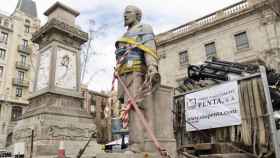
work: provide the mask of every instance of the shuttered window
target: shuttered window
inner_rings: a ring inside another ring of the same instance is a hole
[[[248,39],[247,34],[246,32],[242,32],[235,35],[236,46],[238,50],[240,49],[249,48],[249,43]]]

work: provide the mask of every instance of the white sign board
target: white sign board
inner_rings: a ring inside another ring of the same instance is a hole
[[[15,143],[14,148],[14,155],[20,154],[18,155],[24,155],[25,147],[25,143],[23,142],[18,142],[20,143]]]
[[[239,100],[238,89],[238,85],[237,80],[233,82],[229,82],[203,90],[185,95],[185,104],[186,126],[186,131],[194,131],[207,129],[223,127],[235,125],[240,125],[241,123],[240,109]]]

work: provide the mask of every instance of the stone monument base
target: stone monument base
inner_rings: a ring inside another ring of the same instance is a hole
[[[40,141],[36,141],[35,143],[34,141],[34,146],[35,150],[33,156],[35,158],[57,158],[58,156],[59,141],[53,141],[52,144],[49,142]],[[75,158],[78,154],[80,149],[88,142],[86,141],[64,141],[65,155],[67,157]],[[101,152],[101,146],[94,141],[89,144],[89,145],[82,156],[82,158],[92,158],[95,156],[96,152]]]
[[[81,150],[96,130],[93,118],[81,107],[81,99],[62,95],[48,93],[31,99],[30,106],[23,115],[22,120],[18,121],[13,133],[14,144],[24,144],[24,152],[26,157],[30,157],[31,152],[33,158],[52,158],[57,157],[59,147],[63,144],[65,151],[66,157],[75,157],[78,155],[80,148]],[[93,138],[83,155],[83,157],[94,157],[97,152],[102,152],[101,146],[97,144],[96,139]],[[33,142],[31,142],[32,134],[33,132]],[[33,144],[33,149],[31,149],[31,144]]]

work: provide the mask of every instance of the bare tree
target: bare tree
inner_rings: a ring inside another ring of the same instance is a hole
[[[105,32],[108,27],[108,25],[107,24],[103,24],[101,25],[97,28],[95,28],[96,26],[95,21],[94,19],[90,19],[89,22],[89,39],[87,43],[86,43],[82,46],[81,57],[81,81],[84,82],[85,82],[85,76],[88,74],[90,75],[88,81],[86,81],[86,84],[89,84],[96,75],[101,72],[105,72],[106,70],[105,68],[101,68],[101,69],[94,71],[96,72],[89,73],[87,71],[89,64],[94,57],[94,56],[98,55],[102,55],[102,53],[99,53],[95,51],[94,42],[97,38],[106,36],[105,35]]]
[[[81,70],[82,75],[81,80],[84,81],[85,74],[87,66],[89,60],[89,56],[93,53],[91,47],[92,49],[91,45],[93,38],[93,34],[94,36],[93,31],[94,33],[93,28],[95,24],[95,21],[93,20],[89,20],[89,39],[87,43],[86,42],[85,47],[81,53],[81,61],[82,59],[81,65],[82,69]]]

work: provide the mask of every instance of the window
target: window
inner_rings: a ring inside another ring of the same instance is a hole
[[[30,25],[30,20],[26,19],[25,22],[25,24]]]
[[[95,113],[95,105],[91,105],[90,107],[90,111],[91,113]]]
[[[22,95],[23,91],[22,93],[23,89],[20,87],[16,87],[16,97],[22,97]]]
[[[166,58],[166,54],[164,53],[163,52],[160,56],[160,59],[165,59]]]
[[[92,95],[91,98],[91,105],[97,106],[96,105],[96,96]]]
[[[1,39],[0,40],[6,43],[8,42],[8,33],[4,32],[1,32]]]
[[[7,19],[5,20],[4,21],[4,26],[7,27],[9,26],[9,20]]]
[[[96,96],[92,95],[91,98],[90,108],[90,112],[93,114],[95,114],[96,106]]]
[[[210,42],[212,43],[205,44],[206,57],[208,58],[211,57],[216,56],[216,49],[215,42]]]
[[[22,43],[23,47],[26,48],[28,47],[28,40],[24,39],[23,38]]]
[[[186,51],[181,52],[179,53],[179,57],[180,65],[184,65],[188,63],[188,52]]]
[[[24,72],[22,71],[17,71],[17,80],[23,81],[24,79]]]
[[[240,49],[249,48],[249,43],[248,39],[247,34],[246,32],[243,32],[239,33],[233,36],[235,36],[236,45],[237,49]]]
[[[27,18],[25,21],[25,33],[30,33],[30,22]]]
[[[6,50],[4,49],[0,49],[0,59],[5,60],[6,52]]]
[[[29,25],[25,25],[25,33],[30,33],[30,26]]]
[[[22,54],[21,56],[20,54],[20,61],[22,64],[26,64],[27,58],[27,56]]]
[[[15,106],[13,107],[12,108],[11,121],[17,121],[22,115],[22,107],[16,106]]]
[[[0,66],[0,79],[3,77],[4,73],[4,67],[2,66]]]

